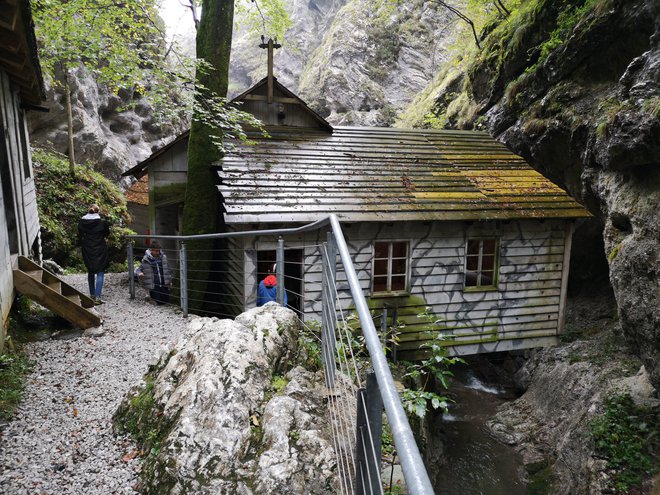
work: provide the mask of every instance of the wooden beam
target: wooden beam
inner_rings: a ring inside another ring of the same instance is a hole
[[[275,102],[280,103],[297,104],[301,104],[301,101],[295,98],[285,97],[274,97],[273,95],[272,101]],[[268,97],[263,95],[258,95],[248,94],[243,98],[244,100],[259,101],[268,101]]]

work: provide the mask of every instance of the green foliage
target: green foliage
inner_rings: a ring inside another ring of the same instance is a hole
[[[271,385],[274,390],[276,394],[281,394],[284,389],[288,383],[288,381],[285,377],[278,375],[273,376],[273,377]]]
[[[539,57],[538,64],[542,63],[549,55],[552,52],[562,45],[571,33],[576,25],[582,18],[586,14],[601,0],[582,0],[577,2],[573,1],[566,1],[557,18],[557,23],[555,28],[550,34],[547,40],[542,43],[539,47],[540,52]]]
[[[208,38],[210,43],[217,42],[208,50],[204,50],[206,36],[203,32],[213,10],[208,3],[204,6],[199,39],[202,49],[198,46],[198,59],[190,58],[174,43],[167,39],[163,23],[158,16],[156,0],[128,0],[114,3],[103,0],[34,0],[33,11],[42,67],[47,78],[56,86],[65,85],[70,71],[83,67],[99,84],[124,97],[128,108],[143,96],[152,104],[152,114],[156,121],[168,125],[187,122],[191,115],[210,129],[213,142],[223,151],[223,135],[246,140],[241,124],[261,127],[253,116],[229,104],[226,99],[226,82],[223,90],[215,87],[214,80],[223,80],[222,69],[212,55],[222,52],[223,38],[228,63],[231,34],[231,19],[228,27]],[[275,36],[282,35],[292,24],[281,0],[263,0],[258,3],[242,0],[236,3],[245,11],[247,20],[264,17],[263,24]],[[218,2],[222,10],[226,6],[233,20],[233,2]]]
[[[402,398],[403,405],[407,412],[420,418],[424,417],[429,407],[434,410],[440,409],[446,412],[451,399],[430,390],[431,380],[447,389],[449,384],[448,379],[454,375],[449,368],[458,363],[466,363],[461,357],[449,357],[447,347],[447,341],[450,337],[445,337],[441,331],[437,331],[436,335],[433,340],[423,346],[430,350],[430,356],[418,363],[406,363],[406,371],[404,377],[418,384],[422,379],[422,385],[414,388],[407,388],[403,391]],[[427,307],[418,317],[428,322],[429,328],[442,328],[442,322],[429,312],[431,308]]]
[[[25,384],[25,376],[30,371],[32,364],[23,350],[18,346],[4,354],[0,354],[0,421],[8,421],[13,418],[16,408],[21,400]]]
[[[116,94],[123,93],[137,97],[144,96],[152,103],[155,117],[162,122],[183,119],[186,106],[182,105],[180,88],[194,76],[195,60],[181,56],[168,58],[166,53],[176,51],[176,47],[168,46],[163,23],[158,16],[156,2],[152,0],[127,0],[115,3],[104,0],[36,0],[32,3],[35,31],[38,39],[41,65],[47,78],[56,86],[64,84],[69,72],[83,66],[99,84],[104,85]]]
[[[45,258],[51,258],[62,265],[83,268],[82,261],[77,245],[77,226],[80,219],[87,211],[88,205],[95,203],[99,205],[101,213],[111,224],[111,232],[108,241],[109,253],[112,261],[122,263],[125,259],[125,251],[124,236],[135,233],[124,226],[130,220],[125,199],[118,187],[93,169],[89,164],[77,166],[75,179],[69,175],[69,166],[66,158],[59,154],[35,148],[32,155],[34,167],[38,207],[42,232],[42,245]]]
[[[593,421],[591,425],[591,431],[595,444],[596,452],[608,461],[608,468],[612,469],[613,485],[614,492],[619,494],[630,493],[631,488],[640,485],[643,480],[651,477],[660,471],[657,461],[657,457],[660,452],[660,407],[644,408],[636,405],[629,395],[614,395],[607,398],[605,402],[605,411],[601,417]]]
[[[299,335],[298,342],[298,347],[300,351],[299,355],[303,366],[310,371],[317,371],[322,369],[322,354],[320,334],[320,323],[314,319],[305,323]]]
[[[257,3],[253,1],[245,0],[235,2],[236,16],[242,20],[250,31],[281,40],[285,40],[284,36],[287,30],[293,26],[293,22],[287,11],[283,0],[261,0]]]

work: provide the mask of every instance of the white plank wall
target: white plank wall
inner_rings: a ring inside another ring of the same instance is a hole
[[[407,223],[404,229],[396,225],[361,224],[348,227],[345,232],[363,290],[368,297],[371,291],[372,251],[373,239],[410,241],[411,250],[411,274],[410,294],[419,298],[408,312],[424,310],[419,303],[429,306],[434,317],[455,336],[456,344],[464,343],[455,353],[466,354],[491,350],[505,350],[528,347],[532,342],[538,343],[540,338],[546,338],[545,343],[554,343],[558,331],[566,223],[562,221],[526,221],[520,222],[467,224],[460,222],[437,224]],[[483,236],[498,237],[500,244],[500,264],[498,291],[464,292],[463,285],[466,238]],[[305,302],[304,314],[306,319],[320,319],[321,274],[316,248],[307,249],[304,282]],[[427,327],[427,322],[418,318],[418,324],[408,318],[402,339],[401,349],[413,349],[422,341],[429,338],[428,332],[419,332]],[[337,278],[341,306],[345,311],[352,307],[344,272],[339,266]],[[375,307],[382,307],[382,303],[397,304],[396,298],[379,297]],[[405,307],[399,307],[399,314],[407,312]],[[485,339],[493,342],[477,343]]]
[[[403,353],[417,350],[420,344],[434,336],[428,332],[428,322],[414,316],[428,307],[444,333],[453,335],[452,353],[468,354],[525,348],[556,343],[561,320],[560,313],[562,278],[568,275],[564,272],[564,255],[568,220],[524,221],[466,223],[462,222],[427,223],[413,222],[402,225],[377,223],[343,224],[344,232],[365,297],[371,297],[372,257],[373,239],[410,242],[410,298],[377,296],[370,300],[375,313],[379,314],[383,304],[397,305],[400,318],[406,321],[399,348]],[[479,237],[496,237],[499,241],[499,272],[497,290],[483,291],[463,291],[466,239]],[[321,269],[319,245],[326,240],[326,231],[320,231],[284,241],[289,249],[304,249],[303,275],[303,316],[306,321],[321,319]],[[253,307],[256,288],[256,251],[276,249],[273,239],[250,239],[245,242],[244,275],[246,289],[244,295],[245,307]],[[341,310],[347,315],[353,307],[344,270],[338,258],[337,287]]]
[[[0,351],[4,340],[4,325],[13,300],[14,290],[11,266],[12,255],[30,255],[32,246],[39,232],[39,223],[34,180],[28,144],[28,136],[23,113],[19,106],[20,101],[5,73],[0,70],[0,122],[4,131],[0,146],[4,147],[3,153],[8,161],[8,173],[3,174],[2,180],[10,182],[18,241],[18,250],[14,253],[10,252],[8,226],[4,203],[10,198],[3,198],[3,193],[0,189],[0,315],[2,319],[0,329]]]

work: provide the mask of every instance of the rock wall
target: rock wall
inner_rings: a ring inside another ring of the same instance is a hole
[[[611,395],[629,395],[639,406],[660,411],[660,403],[644,366],[627,348],[620,334],[619,323],[613,314],[611,295],[594,297],[581,296],[569,300],[567,319],[568,338],[576,340],[555,347],[536,350],[515,375],[518,387],[525,391],[521,397],[502,406],[488,426],[497,439],[513,447],[521,454],[531,491],[556,495],[620,493],[612,490],[612,472],[603,458],[598,455],[590,425],[603,414],[605,399]],[[643,489],[628,493],[650,493],[649,488],[653,481],[647,480]]]
[[[441,65],[448,60],[448,46],[454,41],[453,20],[444,9],[435,2],[418,0],[404,3],[352,1],[339,11],[319,46],[306,64],[300,78],[299,92],[301,97],[332,124],[351,125],[387,126],[393,122],[398,112],[408,104],[431,80]]]
[[[154,116],[153,108],[143,99],[134,100],[132,95],[123,93],[119,96],[112,94],[105,86],[100,86],[82,69],[73,72],[70,82],[71,87],[75,158],[77,163],[89,161],[96,164],[96,169],[111,180],[118,181],[122,172],[146,158],[155,150],[168,142],[181,131],[181,126],[170,122],[159,122]],[[45,104],[49,109],[49,113],[29,112],[30,142],[34,146],[50,149],[66,154],[68,150],[68,129],[65,97],[61,85],[51,84],[47,87]],[[131,103],[131,108],[125,109]]]
[[[133,433],[142,443],[143,450],[150,453],[144,461],[142,472],[143,492],[150,494],[184,494],[333,494],[337,492],[336,464],[326,406],[322,372],[313,373],[295,365],[300,324],[294,312],[271,303],[242,314],[235,321],[200,318],[191,321],[188,337],[174,347],[164,350],[156,366],[151,370],[143,387],[134,390],[123,402],[116,415],[115,424],[119,430]]]
[[[574,242],[573,251],[583,259],[607,259],[610,281],[614,290],[624,334],[628,343],[642,358],[656,387],[660,387],[660,314],[657,310],[660,295],[660,142],[660,3],[647,0],[605,0],[567,4],[558,0],[535,0],[526,3],[509,18],[491,26],[482,40],[483,49],[466,60],[460,73],[452,72],[436,82],[434,114],[437,122],[451,127],[486,128],[510,148],[523,156],[537,169],[581,200],[595,217],[594,223],[601,226],[604,252],[593,252],[600,242],[587,239],[586,246]],[[583,291],[599,291],[598,276],[587,276]]]

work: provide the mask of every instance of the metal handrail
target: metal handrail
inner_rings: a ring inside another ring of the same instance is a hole
[[[382,347],[373,323],[369,309],[363,293],[338,219],[335,214],[330,214],[330,220],[340,256],[342,261],[359,318],[361,326],[383,401],[386,413],[388,419],[408,490],[413,495],[432,495],[434,492],[418,448],[397,391]]]
[[[185,241],[225,238],[274,235],[278,236],[296,234],[313,231],[327,225],[331,226],[337,247],[346,275],[364,335],[366,344],[383,402],[386,414],[400,461],[408,491],[412,495],[434,495],[434,491],[397,391],[365,298],[361,288],[339,220],[335,214],[331,214],[326,218],[295,228],[244,231],[182,236],[152,235],[128,235],[126,239],[143,239],[152,238]]]

